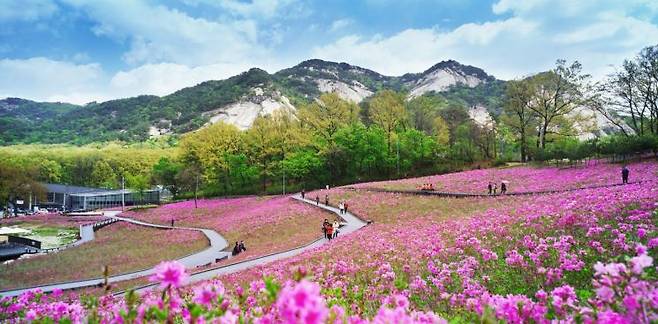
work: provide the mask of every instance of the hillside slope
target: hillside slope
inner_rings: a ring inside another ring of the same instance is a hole
[[[200,128],[209,123],[224,121],[246,130],[258,115],[267,114],[284,107],[292,109],[316,98],[323,93],[335,92],[345,99],[359,103],[383,88],[407,92],[410,99],[424,95],[442,95],[468,106],[482,105],[496,115],[499,111],[499,101],[504,83],[487,74],[479,68],[463,65],[455,61],[440,62],[422,73],[406,74],[402,76],[385,76],[374,71],[344,63],[337,63],[313,59],[272,74],[255,68],[225,80],[207,81],[161,97],[147,95],[98,103],[94,102],[82,106],[63,103],[44,103],[16,98],[0,99],[0,144],[27,143],[84,143],[96,141],[120,140],[132,142],[168,134],[180,134]]]

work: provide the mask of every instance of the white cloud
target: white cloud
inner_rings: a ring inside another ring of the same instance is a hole
[[[14,1],[9,0],[5,1],[0,1],[0,22],[11,21],[35,21],[40,18],[52,16],[58,9],[57,5],[51,0],[32,0]]]
[[[241,64],[237,65],[233,64],[214,64],[195,67],[193,68],[183,65],[171,63],[162,63],[158,64],[149,64],[127,71],[121,71],[114,75],[110,82],[110,87],[115,93],[119,93],[123,96],[134,96],[142,94],[162,95],[166,95],[176,91],[182,88],[191,86],[207,80],[215,80],[224,79],[248,70],[250,66]]]
[[[345,19],[340,19],[333,21],[330,27],[330,31],[334,32],[340,30],[353,24],[353,22],[351,19],[343,18]]]
[[[582,61],[587,72],[598,78],[610,72],[610,64],[620,64],[624,58],[633,57],[642,47],[658,44],[658,27],[651,22],[626,14],[646,7],[645,13],[657,13],[640,0],[624,2],[587,0],[581,1],[558,0],[558,2],[545,0],[532,0],[524,1],[502,0],[493,5],[493,12],[500,14],[512,13],[512,17],[481,23],[467,23],[450,30],[434,28],[404,30],[389,36],[377,35],[368,38],[354,34],[343,37],[330,44],[316,47],[312,52],[314,57],[337,61],[344,61],[363,66],[388,75],[398,75],[408,72],[421,72],[441,60],[454,59],[463,63],[480,67],[500,78],[510,79],[551,68],[557,58]]]
[[[268,49],[260,44],[258,27],[255,21],[247,19],[234,19],[223,21],[215,21],[192,17],[183,12],[160,5],[151,5],[136,1],[125,2],[117,7],[116,2],[107,0],[88,1],[80,0],[66,0],[72,5],[80,9],[98,24],[92,30],[98,35],[130,43],[130,49],[122,56],[127,63],[136,65],[146,63],[174,62],[179,64],[194,65],[222,63],[236,63],[257,60],[268,55]]]
[[[41,57],[36,57],[24,60],[6,59],[0,60],[0,89],[11,96],[43,100],[63,100],[72,94],[78,94],[94,91],[95,86],[105,78],[103,71],[99,64],[86,64],[78,65],[66,62],[52,60]],[[88,100],[95,96],[89,96],[83,99],[79,94],[76,101],[80,104],[81,100]]]
[[[38,57],[20,60],[5,59],[0,60],[0,90],[0,99],[8,96],[25,98],[40,101],[58,101],[83,104],[93,101],[102,101],[146,94],[151,95],[166,95],[186,87],[192,86],[204,81],[224,79],[248,70],[252,66],[245,64],[213,64],[194,67],[172,63],[146,64],[136,68],[109,75],[97,64],[77,64]]]

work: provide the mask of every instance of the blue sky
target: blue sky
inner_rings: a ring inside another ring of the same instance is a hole
[[[355,1],[333,0],[319,1],[297,0],[124,0],[0,0],[0,97],[14,96],[38,100],[83,103],[144,94],[164,95],[209,79],[223,79],[253,67],[259,67],[271,72],[294,65],[305,59],[315,58],[352,63],[390,76],[423,71],[439,61],[450,59],[479,67],[501,79],[513,79],[551,68],[557,58],[581,61],[587,73],[601,78],[646,46],[658,44],[658,0],[493,0],[373,0]]]

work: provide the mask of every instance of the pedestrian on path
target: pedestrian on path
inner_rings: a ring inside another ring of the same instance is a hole
[[[328,238],[327,236],[327,232],[329,224],[328,219],[325,219],[322,225],[322,229],[324,236],[324,238]]]
[[[172,217],[171,222],[171,227],[174,227],[174,220]]]
[[[339,212],[340,214],[344,214],[344,205],[341,201],[341,203],[339,203]]]
[[[332,223],[327,222],[327,238],[330,242],[334,235],[334,229],[333,225],[330,224]]]
[[[629,174],[630,172],[628,168],[624,165],[622,169],[622,183],[624,184],[628,184]]]
[[[338,220],[334,221],[333,226],[333,238],[337,238],[338,232],[339,232],[338,230],[340,225],[338,221],[336,221]]]
[[[301,194],[302,199],[305,199],[305,191],[306,190],[302,189]]]
[[[240,253],[240,249],[239,244],[236,240],[235,245],[232,251],[232,256],[235,256],[239,254]]]
[[[347,213],[348,209],[348,204],[345,200],[344,205],[344,213]]]
[[[505,182],[503,182],[505,181],[501,182],[501,194],[506,194],[507,188],[507,186]]]
[[[247,250],[243,240],[241,240],[239,246],[239,251],[242,252]]]
[[[319,205],[319,201],[320,201],[319,195],[316,195],[315,201],[316,199],[316,205]]]
[[[493,190],[493,186],[491,182],[489,182],[488,185],[488,194],[491,195],[492,195]]]
[[[327,193],[325,196],[325,205],[328,206],[329,206],[329,197]]]
[[[495,183],[492,185],[493,195],[495,195],[497,194],[497,186]]]

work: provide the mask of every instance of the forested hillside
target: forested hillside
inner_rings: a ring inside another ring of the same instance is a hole
[[[98,103],[94,102],[81,106],[63,103],[44,103],[15,98],[0,99],[0,145],[23,143],[68,143],[81,144],[93,142],[117,140],[132,142],[143,141],[153,136],[182,134],[199,128],[207,123],[222,120],[233,124],[232,116],[239,120],[246,113],[249,125],[256,116],[284,106],[298,107],[317,98],[323,93],[336,92],[344,99],[359,103],[378,91],[386,89],[409,93],[418,87],[423,95],[437,96],[463,106],[484,105],[494,113],[500,112],[500,101],[504,84],[477,68],[460,64],[454,61],[442,62],[422,73],[404,75],[400,77],[389,77],[370,70],[343,63],[310,60],[271,75],[261,69],[253,69],[225,80],[204,82],[163,97],[151,96],[141,96]]]

